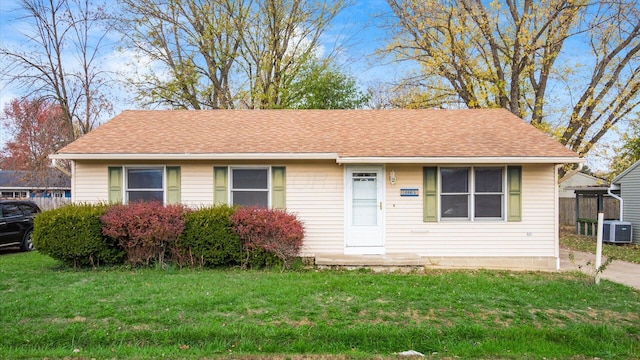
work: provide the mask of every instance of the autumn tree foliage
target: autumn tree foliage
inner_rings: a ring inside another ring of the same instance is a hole
[[[553,133],[562,143],[583,156],[612,128],[639,108],[640,100],[640,7],[638,1],[526,0],[487,1],[473,0],[387,0],[395,16],[387,28],[394,38],[381,53],[394,56],[399,61],[411,61],[420,67],[407,82],[420,89],[424,96],[412,94],[411,107],[419,107],[435,98],[454,107],[499,107],[507,109],[538,127]]]
[[[48,156],[67,144],[69,140],[69,131],[67,131],[67,123],[64,118],[62,109],[56,103],[43,99],[33,99],[24,98],[12,100],[5,108],[2,117],[6,131],[13,137],[6,142],[1,154],[0,165],[2,169],[27,170],[38,173],[48,171],[50,163]]]
[[[122,14],[118,15],[117,27],[124,36],[124,46],[149,63],[149,72],[130,77],[130,82],[141,104],[145,106],[157,105],[180,109],[206,109],[253,108],[257,109],[286,107],[287,95],[290,86],[303,76],[306,67],[320,49],[320,38],[329,28],[331,21],[347,6],[344,0],[127,0],[122,0]]]
[[[59,108],[66,125],[60,128],[68,131],[67,137],[75,139],[87,133],[97,126],[101,118],[112,111],[112,105],[107,96],[110,82],[110,77],[101,62],[103,51],[107,50],[109,28],[105,8],[97,1],[75,0],[21,0],[15,2],[15,11],[22,22],[11,39],[0,44],[0,78],[30,97],[44,98],[54,102]]]
[[[611,171],[608,177],[610,181],[638,161],[640,161],[640,122],[635,122],[630,125],[629,131],[621,135],[621,141],[618,146],[614,146],[615,155],[611,160],[609,167]]]

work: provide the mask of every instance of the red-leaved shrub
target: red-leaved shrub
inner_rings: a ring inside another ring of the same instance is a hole
[[[302,224],[296,217],[281,210],[243,207],[238,209],[231,217],[233,228],[242,241],[244,247],[247,251],[255,249],[259,249],[264,250],[275,255],[283,261],[285,267],[288,267],[290,260],[297,256],[302,245],[304,234],[304,230]]]
[[[163,206],[160,202],[139,202],[126,205],[119,205],[111,206],[101,218],[103,225],[103,234],[117,240],[119,244],[126,252],[128,262],[132,265],[149,264],[153,260],[163,265],[166,253],[170,256],[181,253],[177,250],[177,241],[185,226],[184,214],[186,210],[183,206],[175,205]]]

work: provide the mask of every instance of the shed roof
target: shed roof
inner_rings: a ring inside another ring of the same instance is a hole
[[[408,162],[420,159],[445,159],[470,158],[499,160],[512,158],[529,159],[533,162],[565,163],[581,161],[576,154],[536,128],[504,109],[475,109],[471,110],[202,110],[135,110],[125,111],[93,131],[58,151],[54,158],[89,159],[145,158],[149,159],[238,158],[255,159],[313,158],[342,159],[404,159]]]

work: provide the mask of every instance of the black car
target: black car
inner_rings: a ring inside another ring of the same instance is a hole
[[[34,216],[42,210],[34,203],[30,201],[16,200],[0,200],[0,249],[19,246],[22,251],[30,251],[34,248],[32,240],[33,222]]]

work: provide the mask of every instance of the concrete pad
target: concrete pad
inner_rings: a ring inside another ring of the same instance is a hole
[[[619,260],[614,260],[601,274],[601,278],[626,285],[634,288],[640,290],[640,264],[631,263]],[[560,251],[560,271],[581,271],[589,275],[594,275],[594,265],[584,266],[589,262],[595,265],[595,255],[589,253],[579,252],[561,248]],[[574,263],[570,262],[569,255],[572,252],[574,256]],[[603,256],[603,262],[607,259]],[[581,265],[582,269],[577,268]]]

